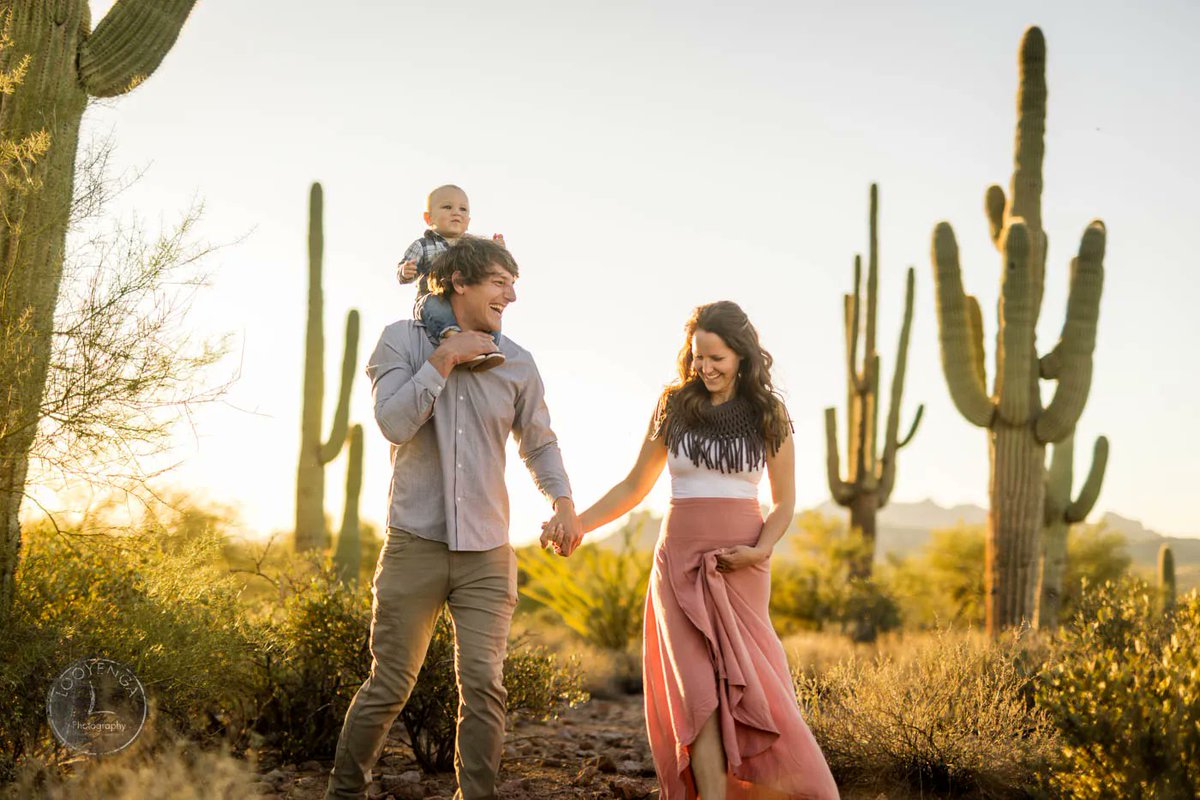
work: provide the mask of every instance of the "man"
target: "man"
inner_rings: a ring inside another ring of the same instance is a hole
[[[552,500],[555,549],[568,556],[582,537],[556,438],[550,427],[541,379],[529,352],[501,336],[505,363],[487,372],[454,368],[496,348],[491,332],[500,330],[503,313],[516,299],[514,285],[519,269],[507,249],[489,240],[465,238],[435,261],[430,277],[435,290],[448,299],[463,331],[434,347],[418,321],[404,320],[386,327],[366,368],[372,382],[376,420],[391,446],[393,474],[389,495],[388,535],[376,569],[370,644],[373,660],[370,675],[352,700],[339,739],[326,798],[365,798],[371,769],[381,753],[387,732],[407,700],[423,662],[436,618],[445,604],[454,620],[460,700],[455,765],[461,800],[492,799],[503,745],[506,694],[502,681],[502,668],[517,591],[515,554],[508,542],[508,502],[504,479],[505,446],[510,430],[518,441],[520,453],[542,493]]]

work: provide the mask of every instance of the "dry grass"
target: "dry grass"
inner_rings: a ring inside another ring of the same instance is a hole
[[[198,800],[241,800],[255,795],[253,766],[234,757],[224,750],[205,750],[180,741],[157,747],[143,746],[99,759],[85,758],[60,766],[51,766],[42,761],[31,760],[23,764],[5,796],[13,799],[36,797],[45,800]]]
[[[1029,703],[1030,679],[1023,668],[1025,656],[1018,641],[991,644],[978,635],[947,633],[891,642],[891,650],[870,659],[853,657],[813,677],[797,675],[798,691],[807,719],[841,786],[905,785],[924,794],[989,798],[1018,798],[1032,796],[1040,775],[1047,775],[1055,757],[1057,740],[1050,718]]]

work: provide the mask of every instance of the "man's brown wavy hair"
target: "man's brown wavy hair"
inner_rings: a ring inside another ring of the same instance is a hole
[[[462,283],[466,285],[478,284],[487,278],[492,264],[507,271],[515,278],[519,276],[519,269],[513,257],[505,247],[490,239],[463,236],[452,246],[434,259],[429,274],[430,292],[447,298],[453,291],[453,279],[457,272]]]
[[[665,388],[660,399],[660,408],[665,410],[668,403],[675,422],[689,428],[701,423],[712,408],[709,392],[693,368],[692,340],[697,330],[717,334],[741,359],[735,387],[735,395],[748,401],[761,422],[763,438],[772,454],[776,453],[791,431],[791,423],[781,397],[774,387],[770,373],[774,358],[762,346],[757,332],[740,306],[731,301],[719,301],[696,307],[684,327],[685,339],[677,359],[677,379]]]

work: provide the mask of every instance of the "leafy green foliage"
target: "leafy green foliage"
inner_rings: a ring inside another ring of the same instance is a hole
[[[93,532],[57,532],[47,524],[24,526],[24,553],[12,617],[0,632],[0,647],[8,656],[0,667],[0,693],[15,700],[0,718],[0,742],[9,768],[23,756],[40,752],[47,744],[44,704],[51,677],[80,657],[106,657],[130,667],[144,685],[158,724],[199,741],[212,741],[243,729],[255,683],[251,655],[258,645],[258,631],[241,613],[236,582],[217,567],[221,533],[213,528],[181,528],[149,518],[120,536]]]
[[[882,585],[872,580],[850,579],[852,564],[872,556],[872,547],[857,530],[851,531],[840,521],[812,510],[797,515],[784,541],[790,541],[798,557],[790,561],[775,555],[772,559],[772,589],[770,612],[776,628],[784,635],[801,630],[823,630],[831,624],[843,631],[867,623],[874,631],[885,632],[899,627],[900,617],[895,602]]]
[[[618,533],[620,545],[615,551],[598,544],[581,546],[568,560],[534,546],[523,548],[517,553],[523,577],[520,594],[556,612],[568,626],[591,644],[614,651],[624,651],[641,638],[645,598],[652,561],[651,554],[636,547],[638,524],[630,523]]]
[[[979,626],[983,624],[985,610],[984,583],[985,530],[983,525],[960,525],[933,531],[930,541],[920,553],[903,559],[891,559],[880,578],[898,600],[905,625],[929,629],[941,626]],[[1078,525],[1072,527],[1068,535],[1067,569],[1063,584],[1063,618],[1072,614],[1080,601],[1084,585],[1097,586],[1126,574],[1131,563],[1122,534],[1094,525]]]
[[[983,526],[959,525],[955,527],[933,531],[930,541],[919,554],[888,563],[884,578],[900,601],[905,623],[916,627],[959,626],[978,626],[984,623],[984,564],[985,534]]]
[[[1038,705],[1052,715],[1061,732],[1066,766],[1053,777],[1055,787],[1065,796],[1084,799],[1127,797],[1160,799],[1200,797],[1200,595],[1194,592],[1182,600],[1172,614],[1160,615],[1154,590],[1144,582],[1128,579],[1087,593],[1042,676],[1036,694]]]

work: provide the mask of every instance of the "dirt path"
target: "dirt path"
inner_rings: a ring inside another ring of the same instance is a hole
[[[509,729],[499,779],[499,797],[503,800],[546,800],[560,798],[640,800],[659,796],[643,725],[640,695],[613,700],[594,699],[546,723],[518,720]],[[397,800],[450,799],[456,786],[453,774],[425,775],[419,769],[406,744],[397,736],[403,729],[397,723],[376,768],[372,796]],[[301,765],[277,765],[266,752],[260,757],[259,797],[295,800],[319,800],[324,796],[330,764],[312,761]]]

